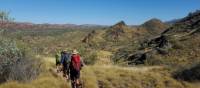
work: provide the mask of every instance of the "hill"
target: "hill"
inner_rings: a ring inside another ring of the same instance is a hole
[[[167,25],[160,20],[155,18],[151,19],[140,26],[146,29],[147,31],[153,35],[154,34],[155,35],[159,34],[164,31],[164,30],[168,28],[168,25]]]
[[[141,62],[149,64],[154,64],[177,65],[186,65],[191,63],[198,62],[200,61],[198,53],[200,52],[199,46],[200,42],[199,43],[200,35],[199,37],[200,17],[200,13],[199,11],[195,11],[197,12],[191,13],[186,17],[182,19],[178,22],[174,24],[174,25],[167,29],[158,36],[157,36],[146,41],[142,43],[140,47],[140,51],[132,53],[133,54],[129,53],[130,56],[126,59],[131,62],[130,63],[134,64],[135,63]]]
[[[149,37],[156,36],[154,35],[158,34],[168,27],[168,26],[159,20],[157,19],[152,19],[139,26],[129,26],[123,21],[121,21],[112,26],[103,29],[98,31],[94,30],[91,32],[85,37],[84,38],[82,42],[88,45],[89,45],[90,49],[91,47],[93,48],[104,49],[112,51],[118,51],[116,50],[122,47],[125,47],[126,45],[130,45],[134,43],[139,42]]]

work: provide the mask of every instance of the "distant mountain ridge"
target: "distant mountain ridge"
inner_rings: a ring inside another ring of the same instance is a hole
[[[174,19],[172,20],[167,21],[164,23],[171,25],[172,25],[181,20],[182,19]]]
[[[33,29],[71,29],[69,28],[76,29],[85,28],[96,27],[101,27],[99,28],[104,27],[106,26],[102,25],[98,25],[90,24],[84,25],[68,24],[50,24],[46,23],[42,24],[38,24],[26,22],[4,22],[0,23],[0,28],[7,29],[18,29],[22,30]]]

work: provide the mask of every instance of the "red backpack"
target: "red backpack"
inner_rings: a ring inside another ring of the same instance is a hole
[[[80,55],[76,54],[77,55],[73,54],[71,57],[71,62],[72,68],[78,71],[80,70],[81,66],[81,64]]]

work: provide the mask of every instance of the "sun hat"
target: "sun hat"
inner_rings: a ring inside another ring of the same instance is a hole
[[[73,50],[72,54],[78,54],[78,51],[77,50]]]

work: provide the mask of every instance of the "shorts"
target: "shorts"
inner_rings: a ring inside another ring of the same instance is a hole
[[[75,80],[80,78],[80,71],[78,71],[74,69],[70,69],[70,76],[71,80]]]
[[[63,74],[65,75],[69,75],[69,68],[68,64],[65,64],[63,68]]]

